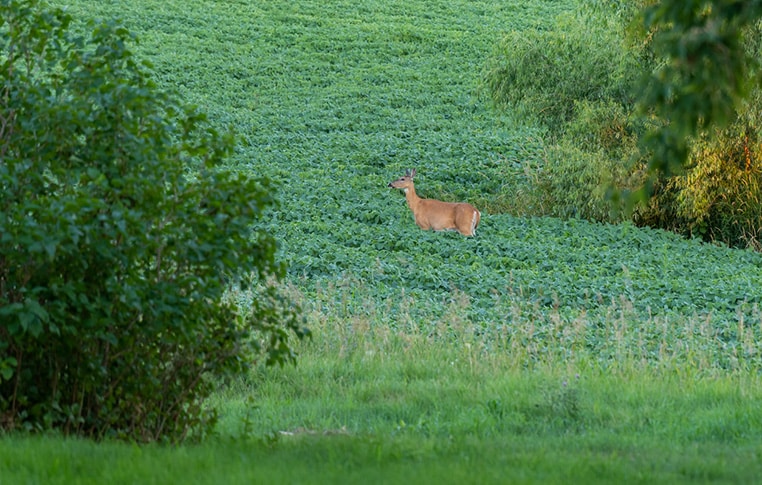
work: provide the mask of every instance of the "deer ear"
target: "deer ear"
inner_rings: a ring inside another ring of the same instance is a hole
[[[412,169],[410,172],[410,177],[413,178],[414,178],[417,172],[416,169]]]

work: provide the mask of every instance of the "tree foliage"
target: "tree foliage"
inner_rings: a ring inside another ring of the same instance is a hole
[[[111,23],[89,25],[87,34],[74,34],[71,17],[59,10],[42,9],[37,0],[0,0],[0,307],[0,426],[6,429],[54,429],[96,437],[116,436],[140,440],[179,440],[189,435],[202,436],[214,422],[215,413],[203,404],[219,379],[244,371],[255,360],[263,356],[269,364],[293,361],[289,340],[307,334],[298,316],[273,283],[284,273],[275,256],[276,241],[254,224],[275,204],[269,182],[219,167],[233,147],[233,136],[218,133],[200,113],[158,89],[150,77],[150,66],[135,59],[128,46],[135,40],[123,26]],[[254,304],[244,310],[227,294],[233,285],[257,288]]]
[[[651,40],[654,57],[660,60],[659,64],[651,73],[640,95],[640,104],[643,110],[652,113],[662,121],[645,139],[652,153],[649,168],[669,176],[681,172],[688,163],[692,141],[709,129],[723,129],[736,119],[739,106],[758,82],[758,61],[752,50],[748,49],[745,42],[756,22],[762,15],[762,2],[743,0],[666,0],[642,9],[643,31]]]
[[[634,85],[636,81],[631,74],[643,68],[633,56],[618,47],[624,43],[621,34],[600,16],[590,17],[579,15],[566,15],[557,18],[557,28],[550,30],[509,31],[501,40],[485,78],[491,96],[496,105],[514,110],[548,128],[551,137],[560,138],[568,124],[576,118],[579,103],[603,102],[630,105],[634,99]]]
[[[529,112],[548,130],[549,154],[536,171],[533,197],[541,202],[526,205],[543,208],[545,214],[580,217],[613,222],[628,213],[637,224],[670,229],[680,233],[738,246],[762,247],[762,151],[758,120],[762,104],[758,60],[762,54],[762,36],[757,20],[762,14],[762,2],[650,0],[596,1],[584,4],[578,12],[558,20],[555,32],[536,34],[553,40],[538,46],[533,35],[507,37],[487,80],[497,104]],[[632,211],[608,211],[603,207],[614,201],[618,210],[638,204]],[[579,88],[570,90],[568,80],[576,80],[570,84],[591,87],[594,94]]]
[[[539,162],[529,164],[533,189],[525,206],[543,208],[539,215],[549,215],[611,221],[619,221],[622,213],[615,215],[607,196],[610,185],[623,190],[635,190],[643,178],[631,172],[630,162],[637,150],[637,141],[646,128],[634,113],[636,86],[641,72],[645,71],[648,60],[641,54],[641,49],[629,48],[622,32],[625,13],[613,16],[609,8],[595,3],[594,7],[558,17],[555,29],[531,33],[509,33],[502,40],[486,77],[486,83],[497,106],[516,112],[541,126],[548,146]]]

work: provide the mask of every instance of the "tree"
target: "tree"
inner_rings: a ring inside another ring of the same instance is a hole
[[[762,2],[739,0],[666,0],[642,9],[640,37],[648,39],[657,67],[649,74],[639,98],[640,112],[652,117],[654,128],[642,138],[651,177],[640,193],[640,199],[651,195],[650,210],[644,212],[644,222],[731,244],[762,248],[762,151],[758,121],[760,102],[759,75],[760,35],[758,21],[762,15]]]
[[[127,47],[135,40],[125,28],[116,24],[89,25],[87,35],[73,34],[71,17],[60,10],[44,10],[37,0],[0,0],[0,305],[0,425],[6,429],[54,429],[98,438],[114,436],[142,441],[204,436],[216,417],[203,403],[221,379],[241,373],[262,356],[269,364],[294,361],[291,338],[308,335],[297,312],[279,292],[277,282],[285,270],[276,259],[276,242],[256,224],[275,203],[270,183],[220,166],[235,144],[232,136],[218,133],[197,110],[184,106],[152,82],[149,65],[139,62]],[[244,308],[229,296],[233,287],[256,288],[256,298]]]
[[[530,194],[519,206],[539,208],[541,215],[574,216],[616,223],[620,217],[631,217],[637,224],[658,227],[731,245],[762,248],[762,147],[759,126],[762,98],[759,86],[759,59],[762,54],[762,35],[758,21],[762,2],[729,0],[627,0],[619,1],[597,0],[584,3],[575,13],[559,17],[553,30],[506,35],[485,81],[498,106],[507,106],[543,126],[551,143],[542,160],[526,163],[529,177],[520,172],[517,181],[530,180],[530,188],[512,188],[512,192]]]
[[[744,45],[744,37],[762,15],[762,2],[758,0],[664,0],[656,4],[645,7],[642,12],[642,24],[652,42],[655,57],[664,60],[658,69],[651,73],[640,96],[640,103],[644,111],[653,111],[661,121],[645,140],[652,153],[649,168],[668,176],[682,172],[689,159],[691,142],[709,128],[724,129],[736,118],[740,105],[759,81],[758,62]]]

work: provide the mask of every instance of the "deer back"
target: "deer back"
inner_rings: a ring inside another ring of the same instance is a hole
[[[437,231],[446,230],[455,230],[466,236],[470,236],[474,235],[480,219],[480,214],[478,210],[470,204],[466,203],[456,203],[444,202],[432,199],[421,199],[417,206],[413,211],[418,226],[425,229],[432,229]]]

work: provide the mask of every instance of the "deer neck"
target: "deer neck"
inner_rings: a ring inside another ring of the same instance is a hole
[[[421,198],[417,196],[414,186],[411,185],[410,187],[405,189],[405,194],[408,205],[411,210],[415,212],[418,205],[421,199]]]

